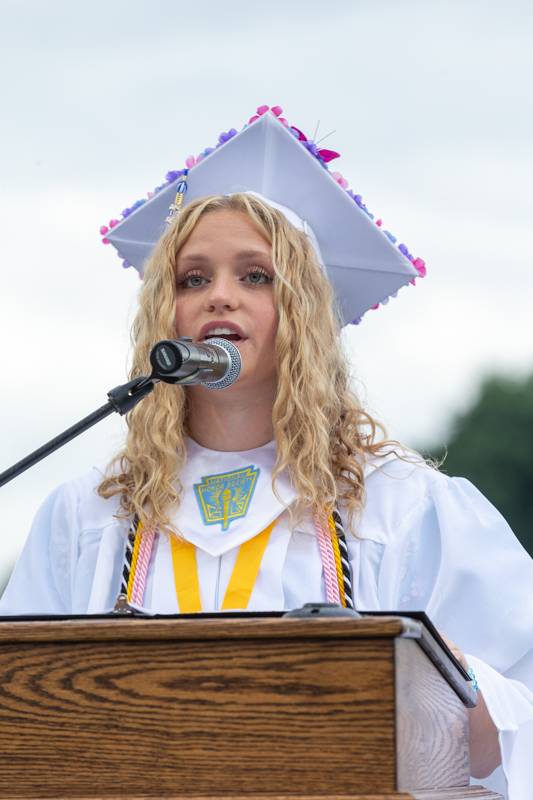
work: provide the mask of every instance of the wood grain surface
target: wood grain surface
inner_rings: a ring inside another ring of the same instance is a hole
[[[218,796],[214,795],[204,796],[194,796],[194,800],[324,800],[324,796],[290,795],[266,795],[252,795]],[[181,795],[162,795],[156,796],[122,794],[118,795],[94,797],[64,796],[56,797],[56,800],[191,800],[191,796]],[[413,795],[401,793],[385,794],[343,795],[329,795],[327,800],[413,800]],[[2,796],[2,800],[21,800],[17,796]],[[33,796],[27,800],[48,800],[48,798]],[[443,800],[457,800],[457,797],[443,797]],[[488,800],[495,800],[495,796],[491,796]],[[477,796],[472,800],[479,800]],[[427,800],[434,800],[433,797]]]
[[[155,618],[137,618],[114,616],[71,619],[0,622],[0,642],[75,641],[101,641],[121,639],[145,640],[196,640],[274,637],[284,639],[299,637],[310,638],[386,638],[400,636],[421,637],[421,626],[417,621],[398,617],[385,617],[353,619],[348,617],[307,619],[289,618],[212,618],[208,619],[178,618],[169,619]]]
[[[327,795],[328,800],[503,800],[502,796],[487,790],[482,787],[467,787],[469,788],[439,790],[410,793],[398,792],[383,794]],[[249,795],[219,796],[215,795],[203,796],[194,795],[194,800],[324,800],[324,796],[316,795],[266,795]],[[164,795],[155,796],[124,794],[109,796],[87,796],[81,797],[65,796],[57,797],[56,800],[191,800],[191,796],[179,795]],[[2,800],[20,800],[14,796],[2,796]],[[28,800],[49,800],[41,796],[34,796]]]
[[[409,640],[397,638],[395,642],[396,667],[397,725],[397,788],[401,790],[416,790],[442,788],[452,786],[468,786],[470,777],[468,711],[457,695],[431,663],[427,655],[418,647],[413,647]]]
[[[149,799],[242,800],[408,800],[495,800],[499,796],[475,789],[396,791],[396,759],[405,758],[413,771],[417,753],[413,744],[395,751],[396,709],[400,696],[406,694],[404,713],[411,702],[418,702],[410,686],[394,679],[396,651],[400,637],[407,653],[407,676],[413,664],[435,671],[420,649],[421,623],[403,618],[323,619],[146,619],[92,618],[0,622],[0,799],[140,800]],[[421,736],[426,727],[417,719],[407,733]]]
[[[303,794],[315,795],[354,794],[364,785],[366,792],[394,792],[395,786],[393,639],[329,639],[281,641],[253,637],[238,641],[182,641],[138,642],[134,641],[13,643],[0,645],[0,797],[108,797],[126,791],[127,796],[165,797],[178,795]]]

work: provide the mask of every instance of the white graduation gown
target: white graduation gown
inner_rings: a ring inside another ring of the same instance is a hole
[[[410,464],[392,456],[371,463],[366,469],[366,504],[354,531],[347,531],[355,605],[362,610],[425,610],[435,625],[461,648],[474,669],[492,719],[499,730],[503,766],[481,782],[512,800],[531,800],[533,779],[533,563],[498,512],[466,479],[451,479],[421,464]],[[295,497],[289,481],[282,479],[277,486],[281,499],[272,494],[271,473],[275,457],[274,443],[247,452],[223,453],[207,450],[190,441],[188,459],[181,481],[188,488],[175,520],[182,535],[197,546],[197,563],[203,611],[219,611],[240,545],[278,518],[265,552],[248,610],[282,610],[325,599],[321,560],[311,518],[291,529],[285,508]],[[58,488],[46,500],[37,515],[26,544],[0,603],[0,614],[76,614],[106,612],[112,608],[119,590],[127,522],[116,518],[118,499],[103,500],[94,491],[102,476],[95,470]],[[205,524],[193,485],[204,483],[207,476],[252,466],[258,476],[246,515],[232,521],[224,532],[219,524]],[[177,608],[168,537],[160,534],[155,540],[143,608],[152,613],[177,613]]]

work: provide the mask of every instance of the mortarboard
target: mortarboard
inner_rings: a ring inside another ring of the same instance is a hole
[[[133,266],[142,274],[145,262],[165,228],[165,223],[178,191],[179,202],[186,204],[199,197],[247,192],[255,194],[282,211],[293,224],[308,233],[334,288],[343,323],[358,322],[366,311],[388,301],[403,286],[426,274],[423,259],[412,257],[405,244],[399,243],[366,208],[360,195],[353,192],[339,173],[330,171],[329,164],[339,154],[329,150],[321,149],[297,128],[289,125],[282,115],[281,107],[261,106],[240,132],[233,128],[221,134],[216,147],[206,149],[197,157],[189,156],[184,169],[168,172],[164,183],[144,198],[123,211],[121,220],[112,220],[100,229],[104,242],[113,244],[126,266]]]

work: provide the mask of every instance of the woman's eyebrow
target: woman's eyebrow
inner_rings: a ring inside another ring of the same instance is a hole
[[[196,263],[208,263],[210,259],[206,256],[201,254],[189,254],[178,258],[178,262],[181,264]]]
[[[182,265],[189,264],[205,264],[209,263],[211,259],[207,256],[199,253],[192,253],[186,255],[179,259],[179,263]],[[270,258],[270,254],[268,252],[261,250],[244,250],[237,253],[235,257],[238,260],[244,260],[252,258]]]
[[[238,253],[236,258],[240,260],[242,259],[257,258],[268,258],[271,256],[268,252],[261,250],[246,250]]]

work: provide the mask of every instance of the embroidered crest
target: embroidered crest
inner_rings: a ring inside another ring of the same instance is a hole
[[[202,477],[202,482],[193,485],[205,526],[220,523],[223,531],[227,530],[231,522],[246,515],[255,487],[260,470],[250,465],[239,470]]]

